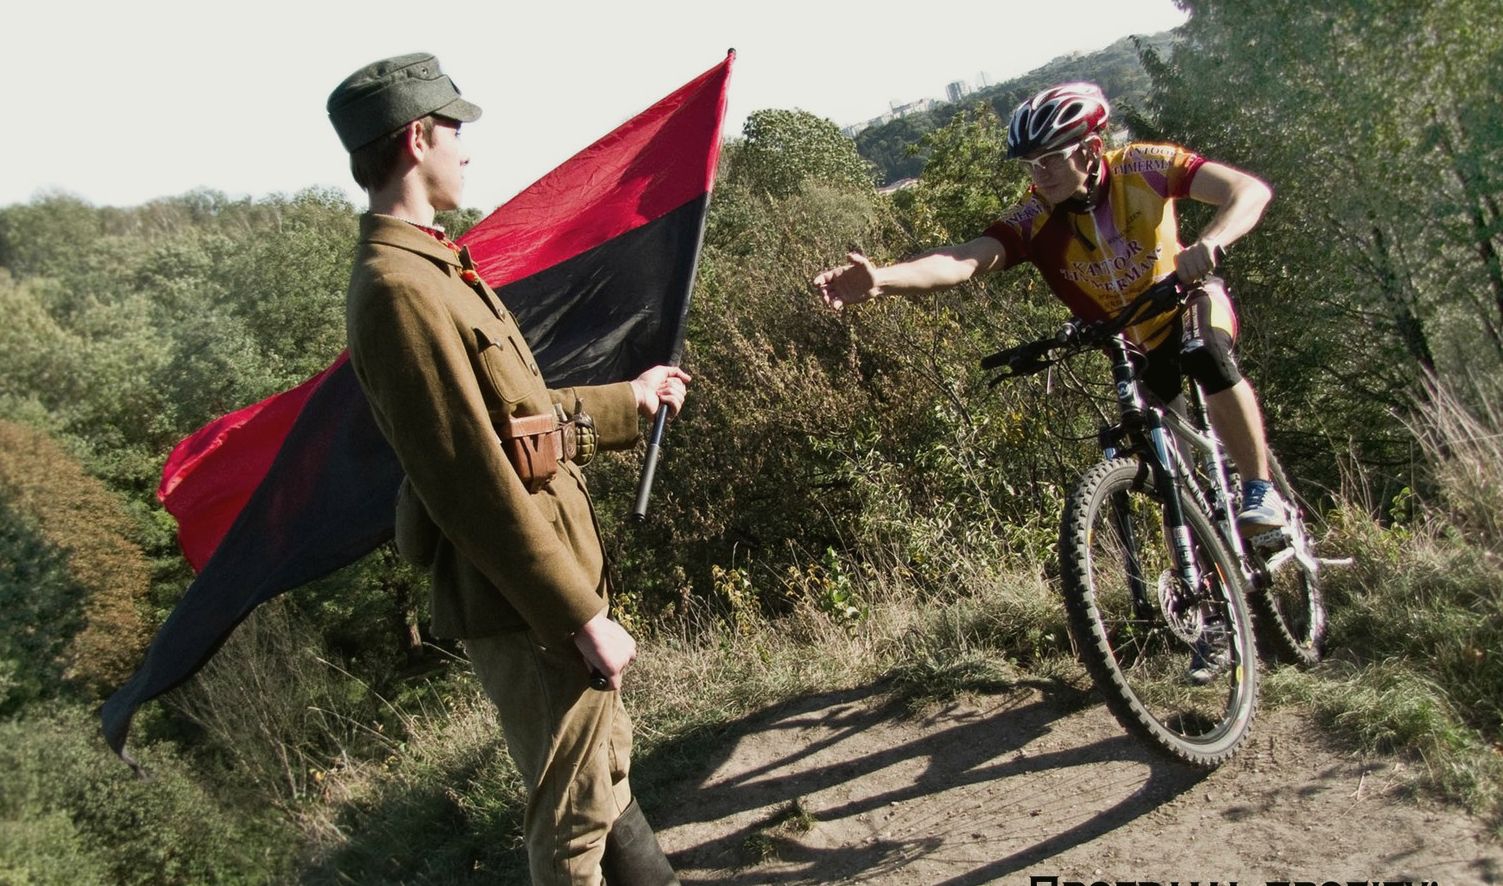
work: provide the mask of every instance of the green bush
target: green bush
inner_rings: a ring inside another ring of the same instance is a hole
[[[226,785],[209,787],[166,745],[148,745],[135,750],[150,777],[142,780],[105,748],[95,719],[82,708],[56,705],[32,708],[26,715],[0,723],[0,769],[6,773],[6,789],[0,796],[0,869],[11,882],[34,883],[195,884],[273,880],[287,859],[275,848],[291,838],[285,824],[269,817],[252,796],[240,807],[226,800]]]

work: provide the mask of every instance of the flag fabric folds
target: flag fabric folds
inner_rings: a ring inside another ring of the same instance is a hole
[[[165,509],[179,519],[178,537],[181,550],[195,572],[202,573],[212,553],[270,469],[281,445],[307,401],[325,380],[344,366],[348,356],[343,354],[331,366],[298,386],[214,420],[177,445],[167,459],[157,494]]]
[[[461,237],[481,272],[519,321],[544,374],[555,387],[632,378],[649,366],[677,360],[708,199],[715,172],[733,52],[725,60],[617,128],[514,197]],[[201,667],[256,605],[354,562],[391,537],[401,468],[377,427],[344,353],[328,368],[299,386],[211,422],[176,446],[165,467],[158,497],[178,521],[180,544],[198,575],[156,634],[138,671],[107,700],[100,714],[106,741],[122,757],[131,719],[139,706],[180,684]]]

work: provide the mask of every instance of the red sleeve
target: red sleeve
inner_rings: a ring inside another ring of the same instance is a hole
[[[1003,221],[996,221],[984,231],[983,235],[999,241],[1003,245],[1004,261],[999,270],[1009,268],[1027,259],[1026,243],[1018,231],[1012,226]]]
[[[1182,149],[1175,157],[1169,178],[1170,187],[1168,197],[1177,199],[1188,196],[1195,173],[1207,162],[1205,158],[1195,153]]]
[[[982,234],[1002,243],[1004,251],[1004,261],[1001,269],[1009,268],[1022,262],[1033,260],[1030,244],[1040,225],[1048,216],[1050,209],[1036,197],[1031,197],[1011,208],[985,230]]]

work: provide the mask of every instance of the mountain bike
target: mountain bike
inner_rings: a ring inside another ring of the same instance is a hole
[[[1105,351],[1111,365],[1117,418],[1098,432],[1104,459],[1085,471],[1065,504],[1059,544],[1062,588],[1071,640],[1111,712],[1125,728],[1182,761],[1213,768],[1231,757],[1248,735],[1259,699],[1258,643],[1272,657],[1306,665],[1319,661],[1327,622],[1320,590],[1321,567],[1336,562],[1319,558],[1298,497],[1271,453],[1272,479],[1284,502],[1285,526],[1247,539],[1239,535],[1235,522],[1241,484],[1207,418],[1203,393],[1195,382],[1172,404],[1160,404],[1140,381],[1143,353],[1122,334],[1128,326],[1167,312],[1183,315],[1189,292],[1172,278],[1149,289],[1115,316],[1097,322],[1070,321],[1057,334],[1009,348],[982,359],[982,369],[1002,371],[991,382],[1033,374],[1086,351]]]

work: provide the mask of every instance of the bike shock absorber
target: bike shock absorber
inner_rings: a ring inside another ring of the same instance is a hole
[[[1189,528],[1180,496],[1180,489],[1186,480],[1181,474],[1178,461],[1171,452],[1172,440],[1157,413],[1150,411],[1146,414],[1148,438],[1160,467],[1156,472],[1160,495],[1164,503],[1166,531],[1173,549],[1177,575],[1187,589],[1197,588],[1201,581]]]
[[[1119,341],[1115,346],[1119,353],[1115,354],[1112,363],[1112,370],[1115,392],[1119,403],[1120,413],[1125,423],[1131,423],[1141,418],[1144,411],[1144,406],[1135,377],[1132,364],[1123,345]]]

